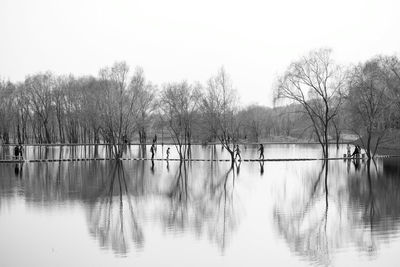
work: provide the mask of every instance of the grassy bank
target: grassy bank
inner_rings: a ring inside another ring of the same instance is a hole
[[[377,150],[377,154],[380,155],[400,155],[400,130],[389,130],[385,135],[380,142],[380,143]],[[354,144],[357,144],[364,148],[362,144],[366,144],[366,139],[367,138],[363,137],[363,140],[359,139],[354,142]],[[376,144],[377,138],[375,135],[371,140],[371,147],[374,148]]]

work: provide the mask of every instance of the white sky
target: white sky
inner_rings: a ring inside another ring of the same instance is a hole
[[[333,48],[335,58],[342,63],[357,63],[378,54],[392,54],[400,52],[400,1],[390,0],[344,0],[328,1],[320,0],[232,1],[202,0],[197,1],[181,0],[164,1],[146,0],[139,1],[117,0],[110,1],[98,0],[34,0],[0,0],[0,77],[14,81],[24,80],[25,75],[48,70],[61,74],[86,74],[97,75],[99,69],[118,60],[126,60],[132,69],[138,65],[143,67],[147,78],[157,84],[183,80],[204,82],[223,65],[231,76],[235,87],[239,92],[243,104],[255,103],[271,105],[273,83],[277,74],[282,73],[290,62],[312,49],[323,47]]]

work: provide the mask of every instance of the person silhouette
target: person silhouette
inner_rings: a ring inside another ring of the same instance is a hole
[[[347,150],[347,157],[350,158],[351,156],[351,149],[350,144],[347,144],[347,148],[346,146]]]
[[[150,149],[151,155],[151,160],[154,160],[155,148],[154,144],[153,144]]]
[[[243,160],[242,159],[241,156],[241,152],[239,146],[240,145],[236,145],[236,151],[235,160],[238,156],[239,157],[239,161]]]
[[[357,159],[360,153],[360,147],[357,145],[356,144],[353,154],[350,156],[354,158],[355,156]]]
[[[14,156],[16,160],[19,158],[19,146],[15,146],[14,149]]]
[[[169,159],[170,151],[170,147],[168,147],[166,153],[166,158],[168,162]]]
[[[259,159],[262,160],[260,159],[264,160],[264,148],[263,144],[260,144],[260,146],[258,150],[259,152],[260,150],[260,154]]]

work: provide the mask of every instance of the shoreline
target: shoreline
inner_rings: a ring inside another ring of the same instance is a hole
[[[33,143],[27,144],[21,144],[23,146],[46,146],[50,147],[53,146],[57,147],[62,146],[103,146],[114,145],[107,143],[74,143],[76,144],[68,143],[46,143],[41,144]],[[318,145],[321,143],[315,142],[307,142],[303,141],[295,142],[279,142],[268,141],[264,142],[241,142],[235,143],[241,145],[257,145],[261,144],[274,145],[290,144],[313,145]],[[200,143],[202,142],[194,142],[189,145],[199,145],[203,146],[214,145],[222,145],[218,142]],[[143,145],[152,145],[152,142],[148,142],[143,144],[135,142],[133,143],[127,143],[126,145],[132,145],[136,146]],[[176,143],[170,142],[164,142],[162,143],[156,143],[156,145],[170,145],[172,146]],[[0,146],[15,146],[20,144],[15,143],[8,144],[1,144]],[[341,141],[343,142],[339,142],[339,145],[347,144],[352,142],[345,141],[347,142]],[[336,145],[336,142],[329,142],[329,145]],[[126,144],[115,144],[118,145],[124,145]]]

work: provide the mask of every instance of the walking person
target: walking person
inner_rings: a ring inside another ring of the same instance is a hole
[[[18,159],[19,155],[19,146],[18,145],[14,147],[14,155],[15,159]]]
[[[240,161],[242,160],[241,156],[241,152],[239,146],[240,145],[236,145],[236,149],[234,150],[236,150],[235,161],[238,156]]]
[[[20,159],[24,160],[22,159],[24,159],[23,156],[23,147],[21,143],[19,146],[19,155]]]
[[[260,150],[260,154],[259,158],[261,161],[261,157],[263,161],[264,159],[264,148],[263,144],[260,144],[260,146],[258,150],[259,152]]]
[[[156,144],[156,139],[153,139],[152,144],[152,146],[154,150],[155,153],[157,149]]]
[[[347,150],[347,157],[350,158],[351,156],[351,149],[350,144],[347,144],[347,148],[346,146]]]
[[[155,159],[154,158],[155,150],[155,145],[153,144],[150,149],[151,155],[151,160]]]
[[[170,147],[168,147],[166,153],[166,158],[168,162],[169,159],[170,151]]]
[[[360,147],[357,145],[356,145],[352,155],[351,156],[353,159],[355,155],[356,158],[358,158],[358,156],[360,152]]]

